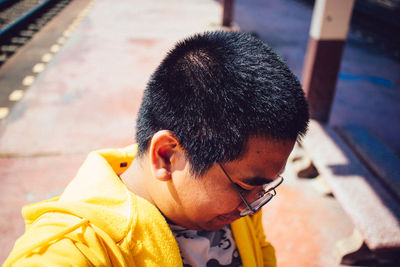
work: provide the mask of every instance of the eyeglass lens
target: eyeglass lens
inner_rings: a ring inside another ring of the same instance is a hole
[[[258,199],[257,199],[251,203],[248,203],[240,191],[240,189],[237,184],[235,184],[220,163],[219,164],[219,165],[226,176],[229,180],[236,188],[239,195],[243,201],[246,205],[246,207],[240,212],[240,216],[242,217],[250,214],[255,213],[271,200],[276,194],[275,188],[279,186],[283,181],[283,177],[280,176],[276,179],[275,179],[271,182],[263,186],[263,190],[259,192],[258,197]]]
[[[261,208],[270,201],[275,194],[270,193],[266,193],[260,198],[249,204],[251,208],[251,209],[248,207],[244,208],[240,213],[240,216],[245,216],[258,211]]]

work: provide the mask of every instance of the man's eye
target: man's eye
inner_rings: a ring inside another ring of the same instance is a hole
[[[243,187],[238,184],[235,184],[235,185],[239,190],[243,192],[244,191],[250,191],[253,189],[245,188]]]

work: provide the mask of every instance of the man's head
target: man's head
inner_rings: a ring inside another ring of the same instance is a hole
[[[218,163],[223,164],[234,181],[240,184],[242,178],[259,177],[275,178],[282,170],[295,141],[306,132],[308,120],[308,110],[306,101],[299,82],[287,67],[271,49],[261,41],[249,35],[231,32],[212,32],[193,36],[179,43],[169,53],[152,76],[145,91],[138,117],[136,138],[139,146],[139,158],[149,156],[156,177],[165,170],[168,174],[164,180],[176,177],[176,183],[167,187],[173,199],[181,205],[195,193],[190,191],[187,195],[178,190],[186,191],[193,182],[193,188],[207,192],[208,188],[202,188],[209,178],[211,185],[219,180],[221,185],[229,187],[229,181],[225,180],[223,172],[217,167]],[[193,209],[212,198],[210,190],[206,195],[197,195]],[[220,211],[224,218],[236,217],[233,208],[230,212]],[[211,229],[218,228],[214,222],[212,226],[199,225],[199,227]],[[159,169],[159,161],[164,161],[161,165],[172,165]],[[189,176],[192,181],[182,179],[182,184],[177,180]],[[223,190],[215,184],[209,186]]]

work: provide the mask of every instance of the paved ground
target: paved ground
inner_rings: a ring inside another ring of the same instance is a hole
[[[136,114],[142,93],[149,76],[174,42],[195,32],[218,29],[222,11],[219,2],[210,0],[164,1],[149,0],[145,1],[119,0],[117,5],[112,0],[96,0],[76,28],[65,35],[69,38],[27,91],[23,99],[15,105],[9,115],[2,123],[0,131],[0,207],[0,226],[1,240],[0,263],[4,260],[17,236],[23,232],[23,223],[20,213],[21,205],[58,195],[74,174],[88,152],[96,148],[123,146],[133,142]],[[296,177],[290,164],[286,170],[287,181],[278,192],[278,196],[265,209],[264,223],[268,239],[276,246],[279,266],[337,266],[332,253],[336,241],[349,235],[353,226],[334,198],[320,194],[314,187],[315,180],[302,180]],[[369,128],[398,153],[400,149],[399,132],[399,77],[399,64],[384,56],[363,48],[363,41],[351,34],[349,44],[346,48],[331,120],[332,124],[359,123]],[[311,15],[310,9],[292,0],[248,1],[236,1],[235,22],[242,30],[256,32],[282,55],[294,72],[300,77]]]

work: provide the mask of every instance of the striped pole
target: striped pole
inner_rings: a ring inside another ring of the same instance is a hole
[[[222,26],[230,27],[233,19],[233,10],[234,0],[223,0],[223,13]]]
[[[354,0],[316,0],[313,13],[307,50],[303,67],[302,82],[309,104],[311,117],[321,122],[328,122],[329,116],[335,92],[337,77],[339,72],[342,54],[348,31],[353,7],[354,5]]]

